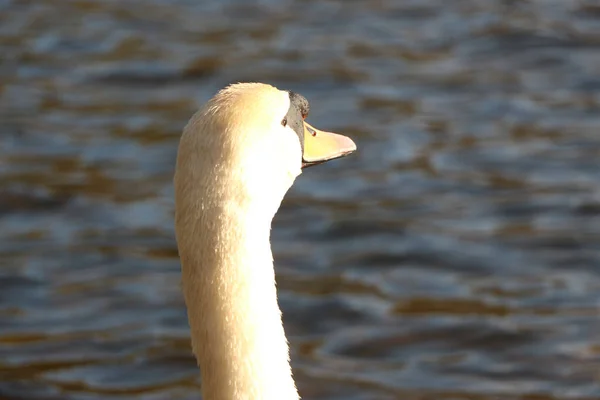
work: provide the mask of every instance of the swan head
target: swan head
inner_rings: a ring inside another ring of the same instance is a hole
[[[309,111],[309,102],[301,95],[260,83],[237,83],[222,89],[195,114],[186,127],[180,142],[175,180],[178,192],[189,192],[193,186],[202,192],[192,194],[201,197],[200,201],[212,199],[221,202],[231,200],[248,205],[258,205],[275,213],[283,197],[303,168],[315,165],[347,155],[356,150],[356,146],[352,140],[345,136],[316,129],[305,121]]]

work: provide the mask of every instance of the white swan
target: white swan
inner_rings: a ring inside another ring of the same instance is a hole
[[[175,178],[176,233],[182,268],[182,285],[191,329],[192,347],[201,371],[203,399],[208,400],[286,400],[299,398],[289,363],[289,349],[277,300],[270,240],[271,222],[285,194],[304,167],[347,155],[356,149],[354,142],[345,136],[317,130],[304,121],[309,109],[308,101],[300,95],[260,83],[242,83],[232,85],[220,91],[193,116],[185,128],[179,145]]]

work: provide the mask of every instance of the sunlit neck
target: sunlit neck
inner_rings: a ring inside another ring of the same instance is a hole
[[[222,207],[220,214],[209,213],[195,230],[200,233],[194,252],[204,255],[195,260],[196,265],[192,266],[183,263],[184,287],[195,352],[201,368],[203,392],[206,400],[224,399],[273,400],[298,399],[289,363],[289,350],[282,324],[281,315],[277,300],[272,256],[269,239],[272,214],[270,210],[257,208],[255,213],[245,207],[232,203]]]

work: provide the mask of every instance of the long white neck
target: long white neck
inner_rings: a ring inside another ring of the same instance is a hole
[[[182,265],[183,288],[191,331],[193,349],[201,370],[203,400],[295,400],[299,399],[292,375],[289,360],[289,349],[282,323],[281,312],[278,306],[270,241],[270,228],[272,216],[265,218],[264,214],[240,206],[234,202],[209,203],[181,201],[177,206],[176,226],[179,249]]]

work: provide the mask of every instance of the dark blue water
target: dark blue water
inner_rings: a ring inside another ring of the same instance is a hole
[[[300,92],[310,100],[313,125],[352,136],[360,147],[356,155],[305,171],[287,197],[274,223],[273,242],[280,294],[297,382],[304,399],[541,400],[600,398],[600,9],[596,1],[421,0],[417,1],[263,1],[119,0],[0,0],[0,399],[199,399],[200,380],[190,348],[173,227],[172,175],[179,134],[192,113],[218,89],[234,81],[260,81]]]

